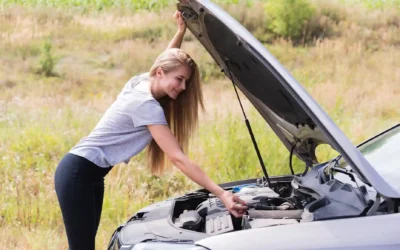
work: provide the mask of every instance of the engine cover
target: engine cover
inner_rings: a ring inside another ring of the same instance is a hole
[[[175,220],[175,225],[178,227],[185,228],[183,229],[197,230],[199,229],[201,225],[202,219],[198,213],[198,212],[192,210],[190,211],[185,210],[179,217],[179,218]]]
[[[216,198],[211,198],[201,203],[196,209],[197,213],[198,212],[201,217],[205,217],[208,215],[213,215],[211,214],[222,212],[227,210],[220,199]]]

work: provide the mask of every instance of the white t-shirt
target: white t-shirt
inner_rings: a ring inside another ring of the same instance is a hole
[[[130,79],[126,84],[114,103],[110,106],[96,126],[87,137],[82,138],[79,143],[68,152],[85,158],[99,166],[106,168],[122,162],[128,163],[132,157],[142,151],[151,141],[152,137],[146,125],[162,124],[168,125],[165,118],[164,112],[160,104],[151,94],[150,90],[145,88],[134,87],[143,80],[149,80],[149,73],[144,73]]]

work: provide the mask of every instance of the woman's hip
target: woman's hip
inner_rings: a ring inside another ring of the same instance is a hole
[[[69,153],[67,153],[58,164],[55,174],[55,183],[62,181],[62,182],[69,181],[81,182],[90,183],[103,182],[104,178],[112,168],[112,167],[107,168],[103,168],[98,166],[92,162],[83,157]]]

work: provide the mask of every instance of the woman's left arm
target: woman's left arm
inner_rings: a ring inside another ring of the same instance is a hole
[[[177,140],[167,125],[148,125],[148,128],[153,138],[166,155],[176,167],[180,169],[182,173],[201,186],[211,192],[220,199],[228,210],[236,217],[240,217],[247,209],[246,203],[238,197],[234,195],[230,192],[223,189],[209,178],[205,172],[196,164],[187,157],[182,151]]]
[[[168,46],[167,49],[172,48],[180,48],[182,43],[183,39],[186,29],[186,24],[182,16],[182,14],[180,11],[176,11],[174,15],[173,16],[176,21],[178,29],[176,33],[171,41]]]

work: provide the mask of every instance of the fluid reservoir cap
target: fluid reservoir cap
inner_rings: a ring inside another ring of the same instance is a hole
[[[268,187],[267,187],[247,186],[245,187],[243,187],[237,194],[238,196],[247,195],[252,195],[256,196],[261,195],[269,197],[279,197],[279,194],[278,194],[270,188]]]
[[[235,193],[240,192],[243,188],[247,187],[251,187],[257,185],[255,184],[245,184],[236,186],[231,190]]]
[[[182,226],[183,228],[188,229],[196,229],[199,227],[202,220],[202,219],[198,213],[194,210],[189,210],[191,211],[184,211],[179,217],[179,222]]]

